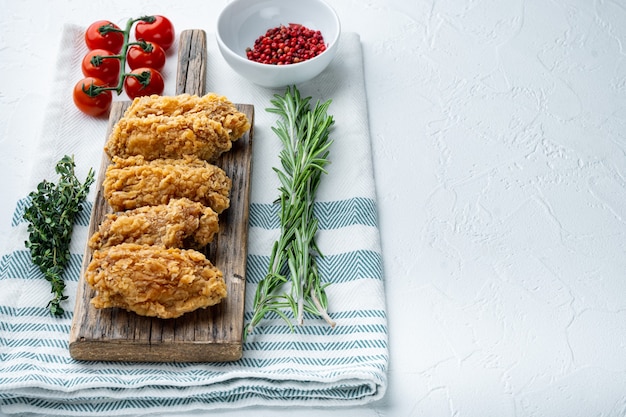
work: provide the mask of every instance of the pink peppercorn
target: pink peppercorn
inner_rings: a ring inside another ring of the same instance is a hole
[[[276,65],[284,65],[302,62],[315,57],[326,50],[326,46],[322,35],[320,31],[312,30],[300,24],[291,23],[287,26],[283,25],[270,29],[256,40],[253,48],[246,48],[246,54],[248,59],[260,63]]]

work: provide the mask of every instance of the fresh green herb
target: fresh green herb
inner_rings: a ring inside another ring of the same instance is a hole
[[[271,103],[275,106],[266,110],[281,117],[272,129],[282,142],[283,148],[279,156],[283,170],[274,167],[280,181],[279,214],[281,233],[272,249],[267,275],[260,281],[255,294],[253,316],[244,334],[252,333],[254,328],[269,312],[273,312],[286,321],[293,330],[292,324],[284,310],[290,309],[299,325],[303,324],[305,311],[324,318],[331,326],[336,325],[327,312],[327,299],[325,289],[329,284],[322,284],[315,257],[322,255],[314,240],[319,224],[313,213],[315,196],[323,173],[327,173],[325,166],[330,162],[328,158],[330,144],[329,133],[334,121],[327,111],[331,101],[316,104],[311,111],[310,97],[302,98],[295,86],[286,90],[284,96],[275,95]],[[283,285],[290,282],[289,292],[283,290]]]
[[[61,176],[57,185],[45,180],[38,184],[37,189],[29,194],[31,201],[23,216],[29,223],[28,227],[29,239],[25,243],[30,252],[33,263],[37,265],[51,285],[54,297],[47,305],[54,316],[62,316],[64,311],[60,304],[69,297],[63,295],[65,284],[62,274],[70,258],[69,248],[75,217],[82,209],[82,205],[88,193],[90,185],[94,182],[94,173],[91,168],[83,185],[74,174],[75,163],[73,158],[66,155],[57,164],[55,170]]]

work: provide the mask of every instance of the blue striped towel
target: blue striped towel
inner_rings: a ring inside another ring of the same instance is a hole
[[[77,222],[72,243],[72,259],[66,274],[68,300],[64,305],[67,311],[62,318],[52,318],[46,308],[50,295],[49,284],[32,264],[23,242],[27,239],[26,224],[21,218],[27,199],[18,200],[12,222],[12,233],[5,245],[0,262],[0,405],[4,413],[27,413],[53,415],[127,415],[153,412],[172,413],[193,410],[244,407],[254,405],[291,406],[333,406],[362,404],[382,398],[387,386],[388,347],[382,262],[377,217],[360,40],[357,34],[343,33],[338,57],[317,80],[298,86],[303,96],[333,101],[329,111],[336,120],[328,175],[323,177],[315,210],[320,219],[318,243],[325,256],[319,265],[323,279],[334,282],[328,289],[329,313],[338,324],[334,329],[312,316],[292,333],[283,321],[271,316],[264,320],[244,345],[243,359],[230,363],[86,363],[74,361],[68,354],[68,340],[83,249],[86,242],[90,203]],[[264,110],[274,94],[285,91],[256,87],[229,71],[218,52],[213,38],[209,36],[208,87],[236,102],[254,104],[256,109],[246,302],[248,321],[254,290],[267,268],[271,245],[278,235],[275,204],[279,182],[271,168],[278,165],[279,141],[270,130],[276,118]],[[74,110],[70,94],[74,82],[81,78],[79,62],[85,51],[79,27],[67,25],[63,33],[53,97],[48,109],[32,179],[32,190],[43,177],[55,181],[54,166],[63,154],[74,154],[79,178],[84,178],[90,167],[99,168],[106,131],[106,120],[89,118]],[[169,62],[164,75],[169,80],[165,93],[172,94],[176,63]],[[93,201],[93,187],[88,201]]]

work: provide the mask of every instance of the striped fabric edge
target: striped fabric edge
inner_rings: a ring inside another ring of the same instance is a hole
[[[385,381],[388,359],[387,332],[383,322],[345,326],[343,334],[349,336],[349,340],[333,342],[308,341],[304,343],[277,341],[246,342],[244,358],[234,363],[205,365],[191,364],[176,364],[165,370],[161,364],[141,364],[109,363],[87,368],[80,366],[67,355],[62,354],[68,347],[49,349],[33,342],[34,346],[21,346],[3,357],[4,366],[0,368],[0,383],[9,398],[19,395],[19,387],[41,387],[50,397],[59,397],[61,392],[67,393],[61,397],[83,396],[93,398],[95,388],[106,391],[108,396],[115,395],[109,390],[122,389],[140,390],[149,387],[163,389],[170,387],[195,387],[211,391],[220,390],[219,386],[243,379],[257,384],[264,380],[292,384],[297,381],[318,382],[326,383],[329,389],[345,378],[366,374]],[[284,328],[277,331],[281,326],[267,326],[262,330],[270,339],[280,335],[294,337],[286,333]],[[121,399],[133,394],[125,392],[120,394]],[[325,349],[333,349],[331,358]],[[384,311],[374,315],[384,318]],[[59,342],[67,344],[65,336]],[[271,347],[272,355],[266,354]],[[306,325],[307,330],[315,326]]]
[[[139,398],[154,396],[161,398],[173,398],[180,397],[182,393],[186,396],[202,395],[209,396],[221,395],[226,391],[248,386],[261,387],[268,391],[274,391],[290,389],[295,387],[301,391],[311,391],[332,390],[348,386],[356,386],[384,380],[383,375],[376,367],[348,373],[341,371],[329,372],[327,378],[309,379],[309,375],[300,375],[296,374],[290,379],[283,378],[279,379],[253,376],[243,372],[239,372],[239,378],[226,379],[210,386],[204,385],[179,383],[169,385],[157,384],[147,384],[132,388],[113,386],[102,387],[90,385],[86,379],[86,388],[65,393],[62,400],[67,403],[83,400],[93,400],[97,398],[125,399],[132,398],[134,391]],[[12,390],[0,392],[0,399],[15,398],[26,392],[26,397],[34,399],[52,399],[61,401],[59,391],[53,391],[43,388],[30,386],[26,388],[22,386]],[[380,362],[386,359],[381,355],[371,355],[371,357]],[[336,385],[329,385],[327,380],[332,380]],[[110,383],[114,383],[112,375]]]
[[[214,385],[212,390],[196,386],[164,386],[150,385],[132,389],[132,393],[125,389],[82,389],[69,396],[48,390],[27,389],[23,391],[19,389],[0,394],[0,406],[5,412],[36,413],[44,413],[48,415],[80,415],[84,413],[106,415],[131,415],[138,411],[143,413],[160,412],[172,413],[187,410],[210,410],[245,407],[250,405],[281,406],[313,405],[318,407],[331,406],[353,406],[378,400],[383,397],[386,389],[386,363],[388,359],[385,355],[370,355],[365,359],[369,363],[379,363],[378,367],[374,366],[351,373],[336,371],[333,383],[309,381],[309,375],[295,375],[295,379],[288,380],[268,378],[260,379],[245,377]],[[90,384],[86,377],[84,383]]]
[[[363,376],[366,383],[372,380],[384,380],[384,363],[388,358],[383,354],[373,353],[366,358],[375,365],[367,368],[354,369],[348,372],[341,367],[330,370],[319,376],[311,376],[300,370],[294,370],[293,375],[282,375],[278,378],[270,377],[275,374],[274,370],[259,371],[255,368],[252,372],[246,368],[235,369],[226,373],[208,369],[216,378],[215,383],[199,383],[204,371],[212,366],[199,364],[193,365],[196,371],[193,375],[189,374],[184,378],[179,378],[171,383],[162,380],[162,370],[150,369],[151,377],[146,379],[146,383],[138,386],[123,385],[119,380],[119,375],[111,374],[107,377],[111,385],[104,386],[90,382],[89,376],[85,375],[81,382],[86,384],[79,389],[64,391],[62,395],[66,400],[89,399],[101,397],[122,399],[132,397],[133,391],[157,393],[159,397],[177,396],[184,392],[189,395],[211,393],[218,393],[240,386],[246,387],[251,380],[251,385],[265,387],[270,390],[276,388],[285,389],[287,383],[305,384],[307,389],[329,388],[329,382],[353,383]],[[18,386],[13,389],[0,392],[0,398],[7,398],[14,397],[21,393],[28,392],[28,397],[37,398],[51,398],[58,399],[62,390],[52,390],[46,389],[43,383],[51,379],[37,375],[42,384],[38,385]]]
[[[385,391],[385,381],[379,380],[377,375],[361,375],[360,380],[349,380],[331,389],[316,386],[310,387],[302,383],[296,388],[292,386],[284,388],[277,384],[270,386],[253,384],[245,386],[238,386],[224,390],[217,395],[205,392],[192,395],[175,390],[170,396],[164,396],[162,391],[158,391],[158,396],[151,396],[151,390],[141,390],[137,392],[137,398],[121,398],[101,397],[95,403],[92,398],[81,398],[70,401],[24,397],[8,398],[2,400],[3,404],[2,408],[5,412],[16,413],[42,413],[47,415],[78,416],[98,414],[99,415],[118,416],[155,413],[161,415],[178,412],[240,408],[247,406],[290,406],[343,407],[364,404],[382,398]]]
[[[275,380],[289,381],[297,376],[302,379],[320,379],[327,383],[332,383],[336,375],[349,375],[354,372],[369,370],[385,371],[388,357],[386,351],[388,343],[380,338],[373,338],[330,343],[310,343],[302,345],[295,342],[265,342],[253,343],[253,350],[247,347],[248,355],[227,367],[217,365],[215,369],[224,369],[224,372],[213,371],[199,372],[192,366],[179,369],[180,374],[163,376],[163,370],[155,370],[151,378],[148,366],[136,374],[127,373],[122,363],[110,364],[105,368],[97,367],[97,374],[86,373],[84,369],[77,369],[75,362],[66,360],[66,356],[27,351],[28,347],[23,347],[14,354],[3,355],[2,377],[0,382],[6,392],[24,386],[45,388],[52,393],[81,391],[87,387],[112,388],[130,388],[135,389],[156,384],[155,377],[162,379],[162,383],[172,386],[183,385],[206,386],[215,384],[230,374],[245,373],[251,378],[269,378]],[[282,356],[268,357],[264,358],[254,357],[254,351],[266,356],[268,348],[274,349],[276,354],[280,352]],[[327,349],[336,348],[339,355],[331,357],[323,356]],[[275,373],[288,366],[298,365],[298,369],[290,368],[289,374]],[[302,353],[304,350],[310,356],[285,356],[293,352]],[[68,346],[48,350],[52,352],[66,350]],[[312,353],[311,344],[316,346],[316,358]],[[371,353],[363,354],[362,349],[368,349]]]
[[[383,280],[382,256],[380,252],[365,249],[333,255],[328,255],[317,259],[317,264],[323,281],[326,281],[325,277],[332,277],[331,284],[358,280],[363,279],[374,279],[379,281]],[[247,279],[249,284],[258,284],[265,275],[269,266],[269,256],[253,255],[248,255],[247,262]]]
[[[348,199],[320,202],[318,201],[314,203],[314,214],[319,222],[319,229],[323,230],[336,229],[353,225],[363,225],[377,227],[377,212],[376,201],[370,198],[358,197]],[[279,210],[279,204],[269,204],[251,203],[250,208],[249,223],[251,227],[257,227],[265,229],[276,229],[280,227],[278,214]]]
[[[18,200],[11,220],[11,226],[14,227],[22,223],[26,223],[26,221],[23,217],[26,209],[31,203],[31,198],[28,196]],[[93,206],[93,202],[89,201],[85,201],[83,204],[83,208],[77,215],[75,220],[75,224],[81,226],[88,226],[90,221],[90,217]]]
[[[384,311],[372,311],[365,315],[363,311],[351,312],[331,313],[332,318],[339,321],[343,317],[358,317],[354,321],[332,329],[320,320],[310,317],[306,326],[297,326],[293,331],[270,314],[267,318],[267,323],[257,329],[257,334],[265,334],[267,341],[253,337],[244,344],[244,358],[239,361],[226,364],[211,364],[211,368],[196,369],[194,364],[175,364],[164,369],[161,364],[140,364],[130,367],[126,364],[113,363],[103,367],[83,368],[67,354],[68,341],[66,331],[70,324],[54,326],[54,330],[46,329],[45,333],[47,337],[43,338],[41,329],[46,324],[35,324],[28,321],[30,317],[21,316],[23,321],[2,324],[5,331],[12,327],[23,332],[38,331],[36,335],[29,336],[26,332],[23,338],[16,332],[9,338],[2,337],[0,340],[5,348],[1,356],[3,360],[0,366],[0,386],[6,387],[8,374],[26,363],[30,363],[29,369],[42,370],[49,369],[48,364],[53,364],[54,373],[61,373],[64,382],[55,381],[49,386],[58,388],[77,385],[71,379],[85,377],[105,380],[111,375],[121,377],[126,376],[134,382],[127,381],[119,387],[139,386],[148,381],[154,382],[152,372],[176,371],[175,375],[163,377],[168,383],[184,378],[189,373],[188,383],[200,376],[208,380],[220,374],[219,368],[231,368],[239,371],[249,369],[262,375],[264,366],[279,363],[272,358],[259,358],[254,355],[255,350],[267,355],[269,350],[295,350],[303,356],[292,355],[284,360],[306,364],[314,352],[324,352],[324,359],[314,364],[330,366],[336,363],[346,364],[359,362],[358,352],[377,352],[386,356],[387,344],[387,335],[386,318]],[[326,369],[318,369],[306,373],[311,376],[325,373]],[[328,348],[332,350],[334,357],[327,357]],[[306,340],[296,338],[300,336],[313,337]]]
[[[362,374],[385,375],[388,356],[380,350],[367,354],[358,356],[356,360],[348,356],[332,358],[291,358],[285,356],[261,359],[249,358],[242,359],[222,372],[213,371],[202,372],[195,367],[197,372],[186,373],[165,379],[162,374],[163,370],[147,371],[131,381],[124,381],[123,364],[110,364],[112,369],[108,368],[91,375],[64,367],[54,370],[46,366],[25,360],[12,366],[2,380],[5,386],[0,397],[14,397],[24,390],[32,397],[35,393],[35,389],[41,389],[40,397],[63,397],[69,399],[77,397],[94,398],[96,391],[107,392],[107,396],[127,397],[133,394],[128,390],[139,390],[148,388],[166,391],[176,388],[192,389],[218,392],[222,390],[222,386],[237,383],[245,383],[244,379],[258,383],[270,381],[278,382],[282,385],[300,381],[330,388],[339,381],[357,378]],[[322,375],[310,372],[311,367],[328,366]],[[286,366],[290,367],[290,373],[278,372]],[[67,384],[69,380],[69,372],[72,384]],[[116,389],[119,395],[113,394]]]
[[[42,273],[37,266],[32,263],[30,252],[27,250],[16,250],[8,254],[4,255],[0,259],[0,280],[5,279],[22,279],[26,280],[35,279],[45,279]],[[82,266],[83,254],[71,253],[69,262],[63,276],[66,281],[73,282],[78,282]]]
[[[27,306],[21,307],[11,306],[0,304],[0,324],[3,324],[11,318],[24,317],[28,317],[29,319],[40,318],[49,318],[50,316],[49,310],[44,306]],[[63,316],[59,318],[62,320],[67,319],[71,319],[71,313],[67,313]],[[5,315],[5,318],[1,317]],[[61,323],[66,323],[64,322],[58,322]],[[69,321],[67,325],[69,326]]]

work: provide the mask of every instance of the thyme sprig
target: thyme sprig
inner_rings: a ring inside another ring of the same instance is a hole
[[[63,294],[65,287],[63,276],[64,269],[70,259],[70,253],[69,249],[75,217],[82,209],[83,203],[88,193],[90,185],[94,182],[94,173],[91,168],[83,185],[74,174],[75,163],[73,157],[65,155],[57,164],[54,171],[61,176],[57,184],[44,180],[38,184],[37,190],[30,193],[30,204],[25,210],[23,217],[28,223],[29,239],[24,243],[30,252],[33,263],[37,265],[51,285],[51,291],[54,295],[48,304],[48,308],[53,315],[60,316],[65,312],[60,303],[68,298]]]
[[[318,229],[318,222],[313,212],[316,193],[323,173],[327,173],[325,168],[329,163],[329,148],[332,143],[329,134],[335,119],[327,113],[331,100],[322,103],[318,101],[311,110],[311,97],[302,98],[296,86],[288,88],[283,96],[276,94],[271,102],[275,107],[267,108],[268,112],[281,116],[272,129],[284,146],[279,155],[282,169],[273,168],[280,181],[279,211],[280,237],[273,245],[267,274],[260,282],[255,293],[253,317],[247,325],[245,335],[253,332],[254,328],[269,312],[273,312],[286,321],[293,331],[293,325],[284,310],[290,310],[300,326],[304,323],[304,311],[324,318],[332,327],[336,324],[327,313],[327,298],[325,290],[329,283],[322,284],[316,262],[318,256],[323,256],[314,240]],[[292,284],[287,292],[283,287],[286,283]]]

